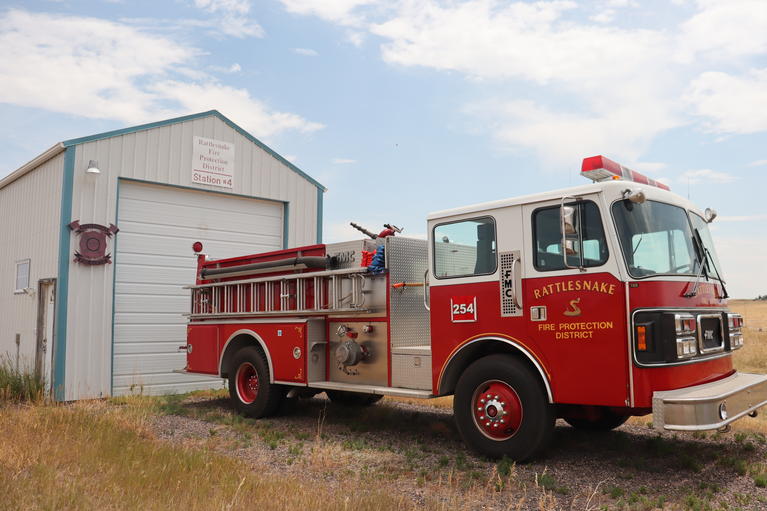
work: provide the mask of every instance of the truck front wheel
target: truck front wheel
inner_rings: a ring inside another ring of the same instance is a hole
[[[508,457],[514,460],[523,461],[532,458],[546,447],[553,431],[555,419],[553,407],[549,405],[546,393],[537,375],[524,363],[513,356],[498,354],[481,358],[469,366],[459,378],[454,398],[454,415],[458,429],[465,443],[479,453],[492,458]]]
[[[239,350],[234,357],[228,380],[230,397],[234,407],[240,414],[253,418],[260,418],[274,414],[285,394],[282,386],[271,383],[268,365],[263,353],[253,346],[247,346]]]

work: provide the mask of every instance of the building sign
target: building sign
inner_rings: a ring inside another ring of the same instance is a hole
[[[229,188],[233,188],[233,178],[235,151],[233,143],[221,141],[195,136],[193,142],[192,182],[196,184],[203,184]]]
[[[108,227],[97,224],[81,224],[76,220],[69,224],[70,229],[74,231],[79,238],[79,251],[76,251],[74,261],[82,264],[91,265],[96,265],[111,264],[111,254],[107,253],[108,242],[119,230],[115,225],[111,224]]]

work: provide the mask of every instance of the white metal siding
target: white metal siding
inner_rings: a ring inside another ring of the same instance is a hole
[[[0,270],[0,357],[7,353],[14,361],[17,353],[15,334],[20,334],[19,356],[22,362],[33,363],[36,343],[37,300],[37,284],[39,279],[57,277],[58,250],[62,176],[64,154],[61,153],[0,190]],[[35,294],[14,294],[16,261],[30,258],[30,287],[35,290]]]
[[[218,379],[172,373],[185,366],[185,355],[176,349],[186,343],[186,318],[182,315],[189,310],[189,291],[182,287],[194,283],[196,262],[190,246],[195,241],[202,241],[206,252],[219,258],[282,248],[282,203],[272,202],[176,188],[127,182],[120,182],[118,218],[120,229],[116,256],[113,389],[115,395],[141,391],[150,394],[188,391],[222,384]]]
[[[316,186],[290,169],[286,165],[242,135],[217,116],[203,117],[77,145],[75,154],[72,211],[71,218],[85,223],[116,224],[122,229],[121,220],[117,220],[118,177],[168,184],[289,202],[289,246],[311,244],[316,241],[317,203]],[[112,337],[113,265],[88,266],[70,263],[66,359],[65,400],[73,400],[108,395],[111,387]],[[229,142],[235,144],[234,189],[228,190],[206,185],[191,184],[192,151],[194,135]],[[97,160],[102,173],[98,176],[89,176],[84,172],[89,160]],[[212,249],[206,249],[212,257],[222,257]],[[118,248],[124,232],[117,233]],[[78,241],[72,236],[72,249]],[[184,247],[184,255],[189,253],[188,247]]]

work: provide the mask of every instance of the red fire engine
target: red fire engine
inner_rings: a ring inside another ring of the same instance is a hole
[[[439,212],[428,216],[428,241],[397,236],[395,226],[361,241],[309,246],[218,260],[206,258],[197,242],[198,274],[191,292],[186,371],[225,377],[236,410],[255,419],[273,414],[285,398],[326,392],[332,401],[362,406],[374,403],[384,395],[426,398],[454,394],[454,414],[459,432],[468,445],[486,456],[528,460],[548,444],[557,417],[580,429],[607,430],[620,426],[628,417],[652,414],[654,427],[663,430],[719,429],[767,404],[767,376],[735,372],[730,354],[743,346],[742,316],[728,312],[725,283],[708,227],[716,212],[703,212],[665,186],[601,156],[584,159],[581,173],[595,181],[588,185]]]

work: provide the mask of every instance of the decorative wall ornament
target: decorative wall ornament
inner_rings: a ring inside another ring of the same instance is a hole
[[[80,224],[77,219],[68,225],[79,237],[79,251],[76,251],[74,261],[80,263],[90,265],[96,265],[111,264],[111,254],[106,253],[109,239],[120,230],[115,225],[111,224],[107,227],[97,224]]]

